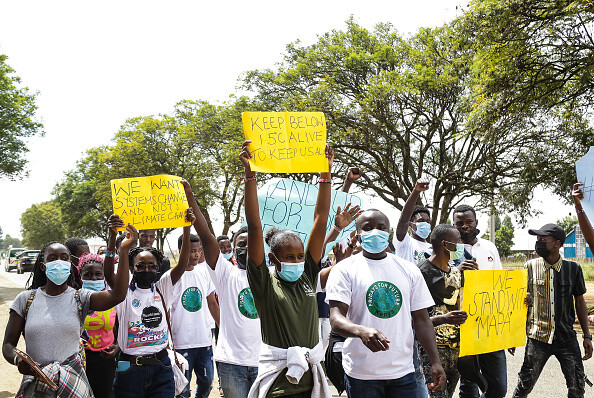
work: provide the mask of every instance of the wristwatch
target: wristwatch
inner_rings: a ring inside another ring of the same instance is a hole
[[[592,334],[583,334],[583,338],[585,339],[587,338],[591,340],[592,340]]]

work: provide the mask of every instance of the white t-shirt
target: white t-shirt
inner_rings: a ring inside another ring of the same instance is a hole
[[[390,342],[389,350],[372,353],[359,338],[347,338],[344,344],[342,364],[347,375],[361,380],[384,380],[400,378],[414,371],[412,358],[413,352],[413,333],[411,312],[432,306],[434,303],[423,277],[417,266],[394,255],[388,253],[386,258],[379,260],[370,260],[361,253],[337,263],[330,274],[327,286],[327,300],[339,301],[349,305],[347,318],[357,324],[378,329]]]
[[[220,327],[217,347],[214,356],[214,360],[235,365],[257,367],[258,363],[260,345],[262,340],[261,336],[260,323],[247,277],[247,271],[234,266],[220,254],[214,271],[208,266],[209,272],[218,292],[220,311]]]
[[[168,340],[168,328],[161,297],[155,289],[142,289],[137,287],[133,292],[129,287],[126,299],[115,307],[119,319],[118,342],[122,351],[127,354],[136,356],[154,354],[166,348]],[[155,285],[164,296],[165,302],[169,307],[175,298],[170,275],[164,274]]]
[[[479,270],[502,270],[502,266],[499,254],[497,249],[495,245],[491,242],[482,238],[478,238],[477,242],[471,246],[465,246],[466,250],[474,257],[476,258],[476,261],[479,266]]]
[[[211,316],[207,301],[207,297],[214,291],[215,287],[207,271],[202,264],[197,264],[192,271],[185,271],[182,277],[173,288],[176,299],[172,304],[171,319],[175,348],[183,349],[205,347],[212,345],[212,334],[207,316]],[[171,274],[168,270],[164,275]]]
[[[418,264],[426,259],[424,253],[428,251],[431,252],[431,244],[427,242],[417,240],[407,233],[402,241],[398,241],[395,233],[393,242],[395,249],[395,255],[415,264]]]
[[[212,329],[216,328],[216,323],[210,312],[211,311],[207,311],[206,317],[208,326],[211,331],[211,338],[212,336]],[[204,271],[212,281],[212,279],[209,272],[208,271],[210,268],[206,262],[207,261],[200,263],[195,267],[200,267],[204,269]],[[218,292],[215,291],[215,293],[218,297]]]

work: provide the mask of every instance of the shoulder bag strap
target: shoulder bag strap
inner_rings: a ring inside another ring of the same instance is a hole
[[[172,329],[171,325],[169,312],[163,295],[160,291],[158,287],[155,285],[156,290],[157,292],[161,297],[161,299],[163,306],[165,314],[166,321],[169,331],[169,338],[171,342],[173,353],[174,351],[174,355],[175,363],[181,371],[182,367],[177,358],[177,354],[174,343]]]

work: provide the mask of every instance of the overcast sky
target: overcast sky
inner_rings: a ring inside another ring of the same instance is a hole
[[[307,44],[315,42],[318,34],[345,27],[344,21],[352,15],[359,24],[371,29],[377,22],[390,22],[402,33],[414,32],[421,27],[442,25],[461,13],[459,6],[466,7],[467,1],[443,0],[391,1],[231,1],[206,2],[196,1],[110,1],[96,2],[64,1],[0,1],[3,17],[0,26],[0,52],[9,56],[8,62],[31,90],[38,91],[38,116],[47,135],[29,140],[29,177],[17,182],[0,180],[0,224],[5,234],[20,236],[20,214],[33,204],[51,199],[51,189],[89,148],[106,144],[127,118],[171,112],[176,102],[183,99],[204,99],[210,101],[223,101],[231,94],[236,93],[237,79],[242,72],[253,69],[271,68],[280,60],[286,45],[298,39]],[[545,213],[530,224],[539,226],[568,214],[572,207],[558,205],[558,199],[546,196],[545,204],[539,205]],[[515,245],[531,247],[534,241],[518,230]],[[397,212],[379,204],[396,222]]]

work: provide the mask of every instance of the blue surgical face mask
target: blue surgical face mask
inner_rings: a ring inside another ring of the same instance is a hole
[[[223,257],[227,260],[230,260],[233,256],[233,252],[228,252],[230,253],[222,253]]]
[[[452,260],[454,261],[459,259],[463,257],[464,255],[464,250],[465,248],[463,243],[457,243],[456,246],[456,250],[454,251],[449,251],[446,246],[446,248],[450,253],[450,260]]]
[[[294,263],[284,262],[279,261],[281,265],[281,271],[277,274],[284,280],[290,282],[295,282],[300,278],[304,271],[304,266],[305,262]],[[278,262],[278,258],[273,254]]]
[[[416,235],[423,239],[425,239],[430,235],[431,231],[431,227],[430,223],[426,222],[420,222],[416,223]]]
[[[281,262],[281,270],[278,275],[283,279],[289,282],[295,282],[300,278],[304,271],[304,266],[305,262],[293,263]]]
[[[83,288],[95,291],[101,291],[105,289],[105,281],[103,280],[82,280],[82,288]]]
[[[375,229],[368,231],[364,231],[360,234],[362,249],[369,253],[379,253],[383,251],[388,247],[389,241],[389,232],[383,231]]]
[[[57,260],[45,263],[46,270],[45,271],[47,278],[51,281],[56,285],[62,285],[67,280],[70,275],[71,271],[71,263],[68,261],[60,260]]]

